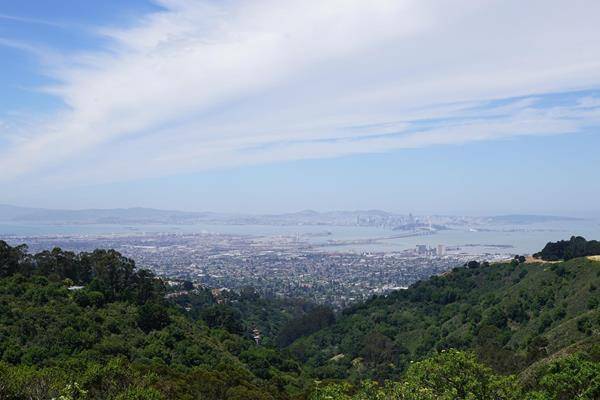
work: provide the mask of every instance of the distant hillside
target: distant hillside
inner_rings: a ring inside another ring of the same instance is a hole
[[[580,341],[589,340],[600,344],[600,262],[580,258],[558,264],[526,264],[515,261],[504,264],[486,264],[470,263],[468,267],[457,268],[448,274],[417,283],[407,290],[394,292],[386,296],[375,297],[369,301],[346,310],[335,324],[308,337],[300,338],[288,348],[301,361],[311,366],[314,375],[324,378],[395,378],[414,360],[433,355],[437,351],[450,348],[474,350],[482,361],[503,373],[520,371],[537,360],[546,357]]]
[[[578,219],[558,216],[513,215],[486,217],[448,216],[435,215],[429,216],[417,216],[392,213],[375,209],[368,210],[334,211],[319,212],[312,210],[278,214],[245,214],[202,212],[190,212],[137,207],[131,208],[70,210],[43,209],[0,205],[0,221],[49,224],[195,224],[257,225],[280,226],[367,226],[408,231],[419,230],[436,231],[448,229],[452,227],[481,226],[500,224],[514,225],[560,221],[573,221]]]
[[[169,210],[163,210],[139,207],[135,208],[101,209],[65,210],[28,208],[0,205],[0,221],[57,224],[126,224],[130,223],[182,224],[192,223],[222,217],[220,214],[204,212],[188,212]]]
[[[552,222],[561,221],[577,221],[582,219],[577,218],[561,216],[541,215],[528,215],[524,214],[522,215],[507,215],[495,216],[484,218],[488,223],[509,224],[515,225]]]
[[[42,210],[19,216],[15,220],[22,221],[52,223],[70,223],[93,224],[128,223],[189,223],[199,219],[207,214],[203,213],[198,213],[142,208],[127,208],[125,209],[101,209],[79,210]]]
[[[19,207],[8,205],[0,205],[0,221],[6,221],[17,220],[20,218],[25,217],[30,214],[40,212],[44,210],[40,209],[23,207]]]
[[[58,224],[119,224],[136,223],[179,224],[202,223],[277,225],[344,225],[355,224],[357,220],[361,218],[365,221],[383,220],[399,216],[379,210],[318,212],[311,210],[305,210],[293,213],[273,214],[236,214],[205,212],[188,212],[172,210],[164,210],[138,207],[132,208],[71,210],[29,208],[6,205],[0,205],[0,221],[24,222]]]
[[[278,214],[243,214],[204,212],[188,212],[172,210],[164,210],[138,207],[134,208],[100,209],[69,210],[41,209],[0,205],[0,221],[52,224],[190,224],[199,223],[212,224],[288,226],[293,225],[309,225],[313,226],[326,225],[339,225],[344,226],[361,224],[371,226],[377,226],[386,225],[393,226],[404,220],[403,216],[378,210],[317,212],[313,210],[304,210],[299,212]]]

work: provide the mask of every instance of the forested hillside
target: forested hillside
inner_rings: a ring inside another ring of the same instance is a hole
[[[513,373],[521,371],[534,362],[576,343],[597,342],[600,332],[600,262],[579,258],[561,263],[525,263],[515,260],[510,263],[489,265],[472,262],[443,276],[435,276],[426,281],[419,282],[406,290],[375,298],[346,310],[336,324],[308,337],[297,340],[289,349],[297,358],[311,368],[313,374],[323,379],[328,378],[360,380],[365,378],[378,379],[397,378],[411,362],[450,348],[474,350],[480,360],[501,373]]]
[[[258,346],[244,335],[240,320],[235,318],[235,311],[223,305],[209,314],[217,317],[212,325],[201,319],[192,318],[174,302],[165,300],[165,285],[148,271],[134,269],[134,263],[113,251],[98,250],[92,253],[75,254],[57,249],[32,256],[26,253],[24,247],[12,248],[0,241],[0,400],[53,398],[70,399],[269,399],[286,398],[301,391],[300,366],[291,359],[285,359],[275,350]]]
[[[592,240],[589,241],[580,236],[572,236],[569,241],[563,240],[556,242],[550,242],[539,252],[533,255],[535,256],[533,257],[548,261],[569,260],[573,258],[600,255],[600,241]]]
[[[0,241],[0,399],[105,399],[124,400],[193,399],[411,399],[415,400],[486,399],[600,399],[600,262],[579,258],[559,263],[533,263],[480,264],[472,262],[449,273],[416,284],[409,289],[374,298],[334,316],[329,309],[297,300],[267,300],[248,287],[240,292],[222,292],[216,295],[207,289],[194,289],[188,281],[173,289],[148,271],[135,269],[134,262],[111,250],[77,254],[56,249],[30,256],[24,247],[11,247]],[[254,342],[255,331],[260,332],[259,345]]]

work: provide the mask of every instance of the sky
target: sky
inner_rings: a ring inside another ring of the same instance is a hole
[[[77,0],[0,0],[0,203],[49,208],[105,208],[137,206],[187,210],[253,213],[346,209],[383,209],[400,213],[481,215],[523,213],[600,216],[600,134],[600,34],[598,1],[424,0],[286,0],[181,0],[84,2]]]

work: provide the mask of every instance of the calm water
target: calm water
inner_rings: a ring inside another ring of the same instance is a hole
[[[487,226],[488,231],[480,231],[465,229],[442,231],[432,235],[384,239],[373,243],[358,242],[344,245],[328,246],[333,241],[363,241],[367,239],[379,239],[398,235],[402,233],[375,227],[300,226],[227,225],[198,224],[192,225],[59,225],[0,223],[0,235],[33,236],[74,235],[146,234],[165,233],[210,233],[265,236],[287,236],[298,235],[316,245],[322,245],[324,249],[340,251],[399,251],[411,248],[418,244],[456,246],[474,245],[462,249],[474,253],[488,252],[493,253],[530,253],[540,250],[547,242],[568,238],[572,235],[580,235],[590,239],[600,239],[600,221],[592,220],[571,221],[537,224]],[[513,246],[508,248],[487,247],[490,245]]]
[[[530,254],[541,250],[547,242],[566,239],[573,235],[583,236],[589,239],[600,239],[600,223],[596,222],[571,222],[567,224],[538,224],[511,226],[506,225],[491,227],[492,231],[485,231],[455,230],[441,231],[433,235],[412,237],[384,240],[371,245],[365,245],[365,250],[374,251],[391,251],[412,248],[418,244],[424,244],[430,246],[441,244],[448,246],[461,246],[463,251],[475,253],[507,253]],[[509,248],[499,248],[490,246],[512,246]]]

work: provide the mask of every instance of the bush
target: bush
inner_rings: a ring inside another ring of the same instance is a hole
[[[147,333],[153,330],[159,330],[170,324],[170,318],[167,309],[162,304],[154,303],[147,303],[139,307],[138,311],[137,322],[138,325],[143,331]]]

